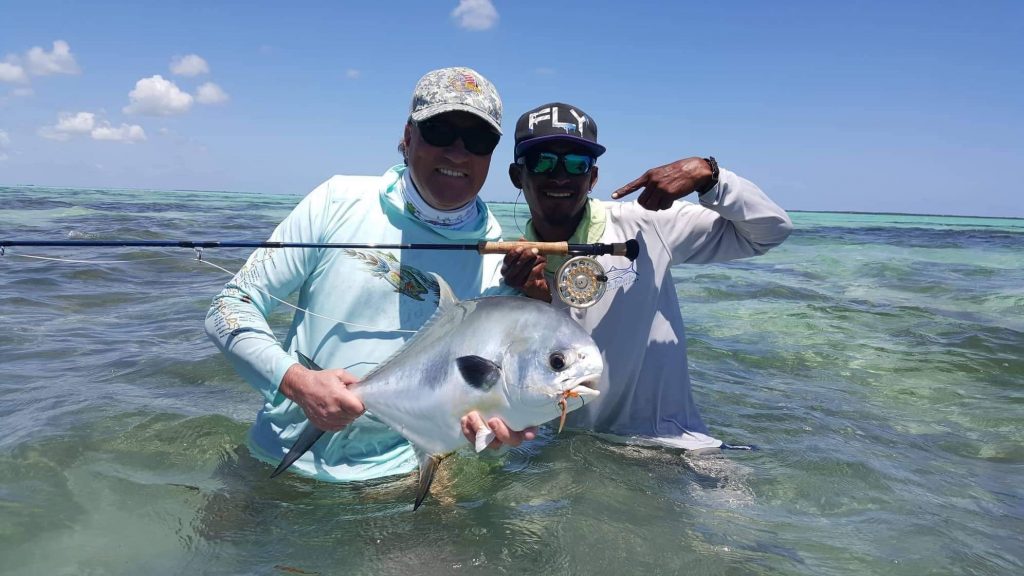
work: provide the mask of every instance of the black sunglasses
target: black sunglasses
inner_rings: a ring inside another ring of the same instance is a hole
[[[532,151],[516,159],[516,164],[524,165],[532,174],[549,174],[555,171],[559,162],[563,165],[567,174],[574,176],[588,174],[596,161],[594,157],[584,154],[573,153],[557,154],[552,152]]]
[[[466,150],[475,155],[483,156],[490,155],[496,147],[501,136],[490,129],[479,127],[460,127],[444,121],[432,119],[416,123],[422,137],[429,145],[437,147],[446,147],[452,145],[456,139],[461,139]]]

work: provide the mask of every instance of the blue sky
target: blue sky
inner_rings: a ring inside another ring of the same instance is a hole
[[[504,100],[506,137],[497,148],[483,198],[510,202],[516,195],[506,177],[515,118],[528,108],[557,99],[579,106],[596,121],[608,153],[600,159],[601,181],[594,193],[601,198],[651,167],[692,155],[714,155],[722,165],[756,182],[784,207],[795,210],[840,210],[1024,217],[1024,2],[821,2],[709,1],[652,2],[432,0],[401,2],[61,2],[0,0],[0,185],[226,190],[303,194],[332,174],[379,174],[401,159],[396,151],[415,81],[429,69],[455,65],[472,66],[495,83]]]

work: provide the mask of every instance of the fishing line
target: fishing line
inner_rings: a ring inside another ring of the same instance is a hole
[[[602,255],[624,256],[633,263],[640,253],[639,242],[634,238],[621,243],[571,244],[567,242],[497,241],[481,241],[475,244],[447,244],[425,243],[398,244],[388,243],[360,243],[212,241],[114,240],[20,240],[0,239],[0,256],[4,255],[5,248],[17,246],[56,247],[168,247],[191,248],[196,250],[197,260],[202,261],[202,248],[283,248],[344,249],[448,250],[475,251],[480,254],[504,254],[516,249],[531,249],[536,254],[573,256],[562,264],[555,276],[555,294],[567,305],[574,308],[584,308],[594,305],[604,294],[609,277],[595,257]]]
[[[317,313],[307,309],[301,308],[271,294],[266,290],[257,286],[250,286],[263,294],[279,303],[298,311],[329,321],[362,329],[383,332],[416,333],[416,330],[398,329],[387,329],[345,321]],[[134,263],[148,261],[175,259],[182,259],[182,256],[168,256],[127,260],[81,260],[21,254],[10,254],[9,256],[55,262],[75,264],[105,264]],[[197,248],[195,258],[188,258],[208,265],[225,273],[233,278],[236,274],[225,268],[202,258],[202,250]],[[2,246],[0,246],[0,255],[4,255]]]
[[[141,258],[129,260],[77,260],[34,255],[12,254],[9,256],[31,259],[71,263],[96,264],[105,264],[132,263],[155,260],[178,259],[178,256],[173,256],[149,258]],[[3,255],[3,249],[0,247],[0,255]]]
[[[517,211],[518,201],[522,193],[520,188],[515,199],[513,209],[513,217],[515,224],[517,228],[520,233],[520,237],[525,237],[525,233],[522,229],[518,222],[517,215]]]
[[[283,305],[316,317],[337,323],[374,331],[389,332],[416,333],[416,330],[396,329],[386,329],[344,321],[320,314],[311,311],[294,305],[286,301],[271,294],[267,291],[257,286],[250,286]],[[234,278],[235,274],[224,268],[207,260],[196,258],[197,261],[207,264],[228,274]]]

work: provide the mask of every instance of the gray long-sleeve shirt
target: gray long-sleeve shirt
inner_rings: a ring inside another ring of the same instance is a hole
[[[685,328],[669,268],[674,265],[720,262],[759,255],[782,243],[793,229],[787,213],[767,197],[756,185],[727,170],[721,170],[719,184],[699,196],[699,204],[679,200],[668,210],[650,211],[635,203],[603,203],[606,213],[605,231],[599,242],[610,243],[638,239],[641,249],[633,272],[624,258],[611,256],[598,257],[610,277],[605,296],[590,308],[571,311],[574,318],[590,331],[605,357],[606,370],[599,398],[568,415],[569,426],[618,436],[639,437],[663,444],[685,448],[715,447],[722,443],[706,435],[707,429],[693,400],[688,370]],[[555,293],[556,283],[550,280],[555,305],[564,306]]]

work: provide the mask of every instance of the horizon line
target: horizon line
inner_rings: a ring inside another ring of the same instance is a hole
[[[276,196],[294,196],[298,198],[304,197],[308,192],[304,194],[265,192],[171,188],[171,189],[137,188],[124,188],[120,187],[108,188],[89,188],[62,186],[50,186],[31,184],[22,184],[8,185],[0,184],[0,188],[10,188],[25,187],[30,188],[79,190],[86,191],[90,190],[97,191],[101,190],[151,192],[191,192],[218,194],[254,194]],[[821,210],[785,209],[787,213],[838,214],[904,216],[916,216],[954,218],[1003,219],[1010,220],[1024,220],[1024,216],[998,216],[928,213],[882,212],[847,210]],[[487,204],[504,204],[515,205],[518,201],[495,200],[484,202]]]

